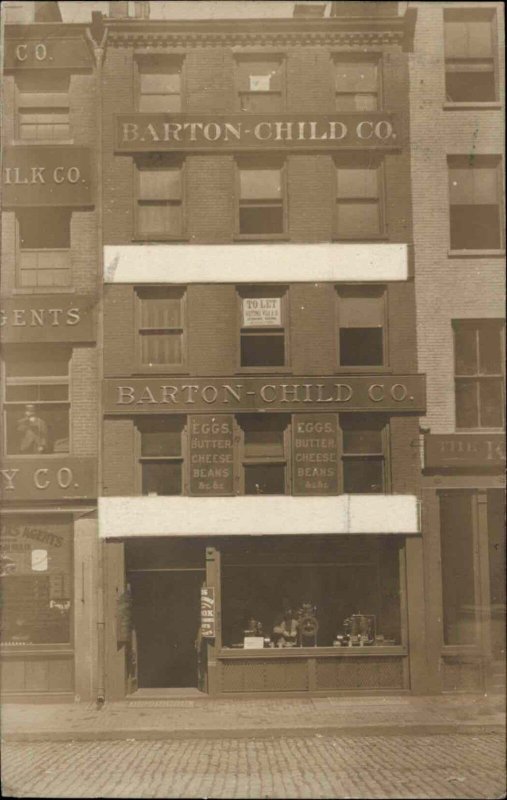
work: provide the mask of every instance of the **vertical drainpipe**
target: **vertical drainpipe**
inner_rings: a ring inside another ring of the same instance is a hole
[[[102,150],[103,126],[102,71],[108,32],[100,12],[92,12],[92,27],[96,27],[100,36],[100,42],[96,41],[90,28],[86,28],[86,35],[91,45],[95,59],[96,73],[96,106],[97,110],[96,123],[95,155],[96,169],[95,206],[96,210],[98,270],[97,279],[96,324],[97,373],[98,394],[97,413],[97,499],[102,493],[102,407],[103,359],[103,161]],[[99,537],[97,547],[97,693],[96,701],[99,707],[105,702],[105,684],[106,670],[105,647],[105,562],[104,543]]]

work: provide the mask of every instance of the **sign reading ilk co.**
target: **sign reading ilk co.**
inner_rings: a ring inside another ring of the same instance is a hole
[[[5,207],[42,206],[88,206],[93,204],[92,189],[92,166],[90,149],[71,145],[47,146],[37,146],[21,145],[4,148],[2,175],[3,181],[3,202]]]

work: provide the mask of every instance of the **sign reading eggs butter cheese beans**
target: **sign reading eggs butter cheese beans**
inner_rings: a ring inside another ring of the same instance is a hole
[[[293,493],[299,495],[332,495],[337,494],[338,488],[337,455],[337,414],[294,414],[293,419],[292,431],[293,437]]]
[[[191,415],[189,419],[190,467],[190,494],[195,496],[218,495],[230,495],[234,494],[233,443],[233,415]]]

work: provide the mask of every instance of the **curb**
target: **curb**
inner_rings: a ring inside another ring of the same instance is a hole
[[[69,730],[61,731],[3,732],[1,739],[4,743],[41,742],[128,741],[207,739],[279,738],[283,737],[338,736],[356,737],[375,736],[380,737],[405,736],[444,735],[454,734],[467,735],[505,734],[505,725],[498,723],[443,723],[441,724],[430,724],[390,726],[375,725],[351,726],[295,727],[225,729],[221,728],[199,729],[123,729],[115,731],[89,729],[76,731]]]

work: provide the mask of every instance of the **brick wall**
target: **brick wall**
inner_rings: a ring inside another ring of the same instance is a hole
[[[103,450],[104,454],[103,467],[103,482],[100,494],[106,496],[129,496],[135,494],[135,472],[136,468],[134,434],[134,424],[132,420],[105,419],[103,426]]]
[[[72,355],[71,390],[71,414],[72,428],[71,432],[72,454],[80,456],[97,456],[97,418],[99,397],[97,371],[97,354],[94,346],[74,347]]]
[[[444,108],[445,90],[443,8],[458,3],[414,3],[418,10],[414,53],[410,54],[411,104],[412,173],[419,371],[426,373],[428,410],[426,421],[433,433],[445,433],[454,431],[454,378],[452,319],[504,317],[504,270],[503,257],[449,258],[449,228],[447,154],[501,154],[503,150],[503,112],[501,107],[461,109]],[[497,9],[499,54],[503,53],[502,5],[497,3],[480,3],[481,9],[490,6]],[[500,57],[499,84],[503,87],[503,65]]]

